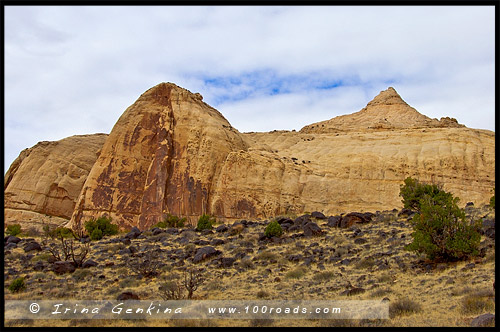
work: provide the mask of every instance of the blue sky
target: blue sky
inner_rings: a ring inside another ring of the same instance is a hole
[[[161,82],[171,82],[204,96],[204,101],[216,108],[240,131],[298,130],[308,124],[359,111],[380,91],[392,85],[407,103],[431,118],[450,116],[469,127],[494,130],[494,6],[399,7],[301,6],[145,7],[6,6],[5,11],[5,154],[4,173],[20,151],[44,140],[57,140],[76,134],[109,133],[123,111],[147,89]]]

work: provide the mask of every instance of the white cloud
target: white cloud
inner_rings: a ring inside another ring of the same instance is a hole
[[[33,146],[37,141],[59,139],[70,135],[109,131],[123,111],[144,91],[162,81],[169,81],[204,95],[204,100],[220,110],[238,130],[300,129],[303,125],[359,110],[381,90],[393,85],[409,104],[430,117],[451,116],[470,127],[494,130],[494,7],[479,6],[435,7],[345,7],[228,7],[73,7],[51,6],[47,7],[5,6],[5,171],[22,149]],[[241,81],[233,84],[210,84],[209,79]],[[342,83],[334,89],[318,89],[333,82]],[[279,93],[272,95],[272,89],[278,89]]]

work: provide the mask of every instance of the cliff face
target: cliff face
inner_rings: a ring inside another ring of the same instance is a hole
[[[49,223],[58,225],[68,221],[73,212],[77,198],[88,175],[107,136],[106,134],[72,136],[55,142],[40,142],[31,148],[23,150],[15,161],[11,165],[4,178],[4,213],[5,221],[11,223],[19,222]]]
[[[97,160],[84,185],[71,220],[71,227],[78,227],[82,222],[105,213],[123,228],[134,226],[145,229],[162,220],[167,212],[174,214],[196,218],[204,212],[210,212],[209,201],[221,169],[229,152],[247,149],[247,145],[237,130],[233,128],[219,112],[203,102],[201,95],[192,93],[173,84],[163,83],[145,92],[120,118],[112,130]]]
[[[218,111],[202,101],[201,95],[192,93],[171,83],[162,83],[148,90],[124,112],[107,138],[96,145],[95,150],[103,146],[97,159],[87,161],[94,165],[79,177],[79,189],[75,186],[66,205],[62,204],[62,198],[41,205],[35,196],[25,196],[25,208],[35,203],[39,212],[71,219],[67,226],[77,228],[91,218],[106,214],[124,229],[134,226],[145,229],[162,220],[166,212],[196,220],[203,213],[213,214],[219,219],[266,218],[282,214],[317,210],[327,214],[383,210],[403,207],[398,188],[405,178],[411,176],[425,182],[439,183],[461,199],[462,204],[471,201],[479,205],[488,203],[495,180],[494,132],[467,128],[451,118],[430,119],[405,103],[393,88],[383,91],[363,109],[358,112],[307,126],[298,132],[280,131],[265,133],[238,133]],[[6,175],[6,192],[17,195],[27,188],[41,187],[50,192],[53,181],[39,180],[57,168],[57,174],[71,178],[69,169],[48,165],[35,177],[28,171],[39,168],[26,166],[28,158],[24,150]],[[25,168],[32,179],[29,186],[11,186],[15,169]]]

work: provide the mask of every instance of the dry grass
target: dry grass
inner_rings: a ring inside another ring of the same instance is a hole
[[[410,241],[411,228],[402,226],[397,218],[387,217],[387,222],[359,225],[369,246],[353,244],[352,230],[324,227],[329,240],[325,241],[321,238],[298,238],[284,244],[261,243],[257,240],[264,227],[248,227],[238,236],[230,236],[227,232],[204,236],[194,232],[184,232],[180,235],[168,235],[160,242],[154,242],[164,250],[191,252],[202,246],[193,243],[197,239],[209,241],[216,237],[226,240],[226,244],[216,248],[223,251],[223,257],[231,257],[243,253],[247,254],[246,258],[238,258],[231,268],[217,268],[210,265],[210,258],[196,266],[206,269],[211,278],[194,294],[200,299],[304,299],[313,300],[338,299],[348,282],[367,291],[348,299],[365,300],[379,300],[388,296],[392,310],[392,317],[384,321],[323,320],[213,320],[206,321],[192,320],[152,320],[140,321],[126,320],[74,321],[62,320],[6,321],[6,326],[67,326],[164,327],[191,326],[195,327],[218,326],[353,326],[396,326],[400,327],[415,326],[468,326],[472,318],[484,312],[494,310],[492,283],[494,279],[495,257],[493,250],[489,249],[485,258],[471,270],[462,270],[468,262],[460,262],[446,265],[444,269],[432,269],[428,271],[412,266],[420,257],[401,248]],[[5,288],[5,299],[115,299],[122,291],[131,290],[143,300],[159,300],[157,292],[159,281],[169,270],[178,271],[181,267],[164,266],[157,277],[140,279],[125,266],[126,255],[117,255],[118,251],[129,246],[122,244],[97,243],[108,251],[98,257],[90,257],[100,263],[98,268],[79,269],[73,274],[58,276],[52,272],[23,270],[26,254],[21,247],[12,250],[5,258],[5,269],[15,268],[19,272],[7,274],[6,287],[17,277],[30,275],[26,280],[31,282],[24,292],[13,294]],[[306,267],[287,260],[288,255],[311,255],[312,250],[324,248],[324,260],[320,269],[317,255],[314,263]],[[379,270],[369,264],[381,260],[387,260],[389,270]],[[34,256],[28,264],[33,264],[40,260],[45,261],[42,251]],[[139,248],[143,246],[144,239],[133,239],[131,244]],[[190,243],[180,244],[174,240],[180,237],[187,237]],[[355,260],[347,265],[339,263],[346,258]],[[397,241],[388,242],[394,229]],[[378,231],[384,231],[388,236],[382,241]],[[331,256],[337,256],[339,260],[328,261]],[[402,262],[406,265],[405,271],[398,265]],[[103,266],[108,262],[114,262],[113,266]],[[191,265],[186,258],[184,267]],[[309,247],[315,241],[318,245]],[[254,251],[245,252],[249,248]]]
[[[391,318],[393,318],[400,315],[407,315],[415,313],[422,311],[422,306],[418,303],[408,298],[400,298],[395,301],[390,303],[389,310],[389,314]]]

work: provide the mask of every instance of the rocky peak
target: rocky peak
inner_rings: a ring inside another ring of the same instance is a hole
[[[382,91],[371,101],[367,104],[367,107],[371,106],[382,105],[405,105],[409,106],[401,97],[393,87],[389,87],[388,89]]]
[[[436,119],[432,119],[422,114],[405,102],[392,86],[387,89],[382,91],[361,110],[351,114],[339,116],[328,120],[308,125],[300,130],[304,133],[329,133],[333,132],[385,130],[400,129],[411,129],[437,127],[465,127],[453,119],[445,119],[440,121]]]

